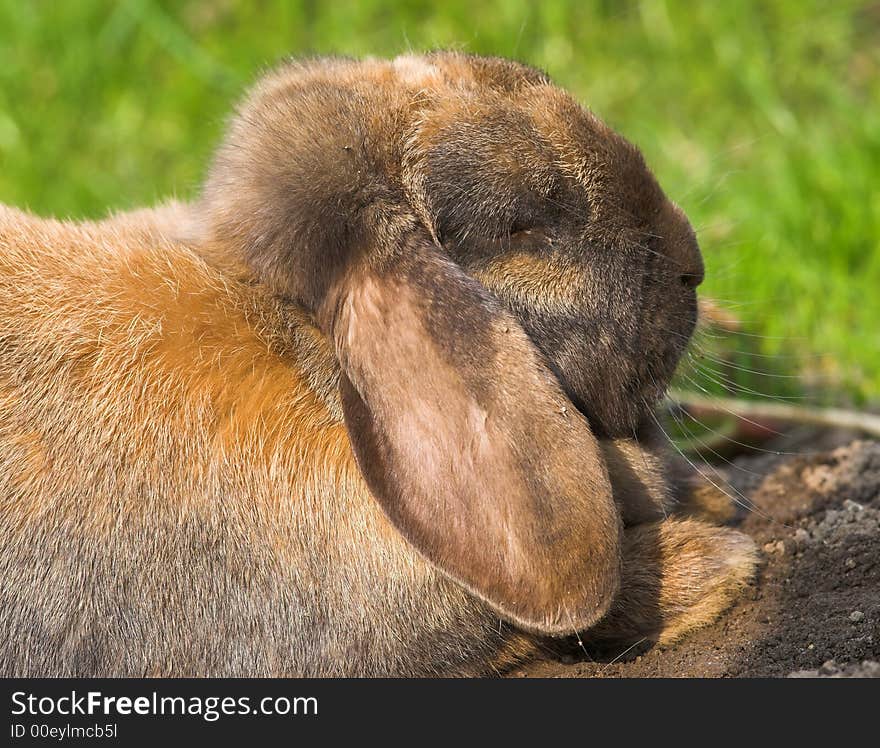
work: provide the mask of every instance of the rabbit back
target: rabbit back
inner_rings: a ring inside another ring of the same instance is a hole
[[[307,316],[215,271],[186,246],[164,238],[159,216],[148,211],[90,224],[60,223],[4,208],[0,212],[0,610],[0,671],[5,675],[42,676],[427,674],[479,672],[505,637],[484,606],[434,570],[398,534],[372,500],[357,469],[339,410],[336,363]]]

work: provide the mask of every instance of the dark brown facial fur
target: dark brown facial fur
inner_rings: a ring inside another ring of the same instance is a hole
[[[696,320],[695,288],[702,274],[699,252],[685,217],[665,198],[638,151],[534,70],[508,61],[439,54],[386,61],[320,61],[290,64],[262,82],[241,109],[207,179],[202,202],[206,244],[242,260],[259,281],[309,311],[332,342],[343,372],[343,405],[353,447],[373,493],[395,525],[426,557],[519,625],[545,631],[589,625],[607,609],[619,572],[617,519],[596,437],[631,437],[662,393]]]
[[[463,113],[444,111],[424,147],[425,193],[436,230],[447,251],[513,309],[532,338],[547,355],[571,395],[600,435],[631,436],[645,410],[661,396],[696,320],[695,288],[703,274],[697,244],[686,218],[664,195],[636,149],[553,86],[540,83],[482,96]],[[445,102],[454,111],[462,104]]]
[[[636,148],[599,121],[537,71],[508,61],[444,53],[385,62],[295,63],[264,83],[244,106],[207,184],[204,203],[216,240],[234,239],[246,249],[250,265],[283,293],[313,307],[353,252],[362,251],[375,231],[387,247],[415,224],[427,230],[449,256],[507,305],[542,352],[570,396],[599,436],[630,437],[662,394],[696,321],[696,289],[703,272],[699,249],[686,217],[663,193]],[[369,262],[390,261],[374,251]]]

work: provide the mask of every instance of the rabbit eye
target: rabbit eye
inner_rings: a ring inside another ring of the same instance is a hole
[[[524,251],[541,252],[553,243],[550,233],[546,227],[536,224],[531,225],[531,226],[510,232],[509,238],[507,244],[511,248],[516,248]]]
[[[529,222],[521,221],[514,221],[514,223],[510,226],[509,233],[511,237],[530,234],[534,227],[534,223],[530,221]]]
[[[510,236],[533,233],[542,234],[552,227],[558,225],[563,219],[574,215],[578,212],[577,208],[569,206],[568,196],[559,185],[555,185],[545,193],[534,192],[529,193],[527,198],[520,198],[509,227]]]
[[[521,234],[539,229],[546,224],[546,212],[539,203],[534,205],[518,206],[520,209],[515,212],[510,221],[508,231],[510,236]]]

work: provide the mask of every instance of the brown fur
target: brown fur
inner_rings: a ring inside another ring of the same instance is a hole
[[[715,527],[692,519],[670,518],[664,521],[642,524],[627,530],[624,543],[624,566],[620,593],[607,617],[586,635],[593,641],[609,640],[622,644],[648,640],[671,644],[696,627],[712,623],[720,611],[728,607],[750,580],[755,558],[753,542],[746,536],[735,532],[722,533]]]
[[[531,68],[500,60],[442,54],[386,61],[323,60],[290,64],[261,81],[232,124],[199,201],[78,225],[34,218],[13,209],[0,208],[0,636],[0,672],[9,675],[465,675],[490,671],[529,652],[527,630],[558,634],[591,627],[610,609],[596,636],[673,638],[717,616],[748,577],[755,562],[745,536],[693,520],[662,520],[673,506],[662,459],[639,427],[665,386],[695,319],[701,260],[687,220],[663,195],[637,151]]]

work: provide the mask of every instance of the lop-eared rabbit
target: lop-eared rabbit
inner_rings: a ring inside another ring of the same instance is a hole
[[[717,617],[750,580],[756,558],[748,537],[700,518],[699,483],[672,481],[669,461],[653,435],[653,413],[696,322],[702,259],[688,219],[664,195],[638,151],[533,68],[504,60],[440,53],[388,61],[324,59],[287,63],[261,80],[235,115],[198,199],[88,223],[59,222],[0,207],[0,673],[23,676],[469,675],[498,672],[534,652],[546,638],[577,633],[589,642],[671,641]]]

